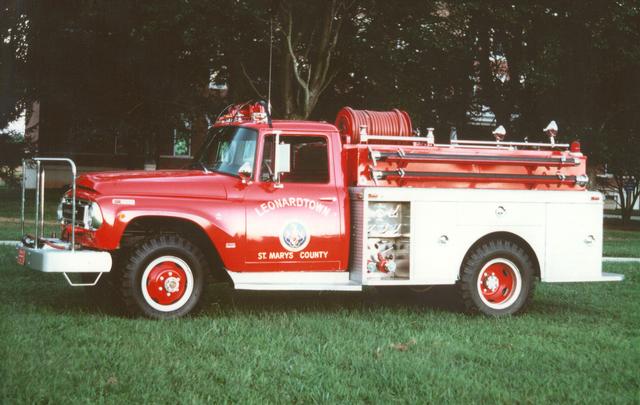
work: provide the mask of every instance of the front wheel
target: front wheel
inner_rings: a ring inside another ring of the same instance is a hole
[[[463,264],[459,285],[465,306],[469,312],[481,313],[494,316],[512,315],[522,311],[530,301],[533,294],[535,283],[534,277],[535,271],[533,261],[529,254],[521,247],[512,241],[499,239],[483,243],[474,249]]]
[[[130,255],[120,281],[120,289],[125,305],[131,313],[157,319],[168,319],[184,316],[196,307],[203,292],[206,260],[199,248],[189,241],[178,235],[162,235],[144,242],[133,250]]]

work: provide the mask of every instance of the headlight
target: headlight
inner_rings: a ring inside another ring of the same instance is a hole
[[[92,202],[89,208],[89,220],[90,228],[94,230],[99,228],[103,222],[103,218],[100,207],[97,202]]]

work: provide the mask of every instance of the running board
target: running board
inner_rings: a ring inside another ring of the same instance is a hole
[[[282,291],[362,291],[362,285],[355,282],[349,282],[347,283],[319,284],[287,283],[241,283],[235,284],[235,289],[242,290]]]
[[[310,272],[296,271],[264,272],[235,272],[226,270],[233,281],[236,289],[249,290],[263,290],[310,291],[361,291],[362,287],[361,283],[350,280],[350,275],[348,271],[314,271]]]

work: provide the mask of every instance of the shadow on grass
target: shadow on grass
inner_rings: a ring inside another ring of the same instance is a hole
[[[226,312],[232,311],[247,313],[275,313],[285,311],[308,312],[308,313],[321,312],[355,311],[356,312],[383,309],[418,311],[428,310],[450,312],[458,312],[462,311],[457,292],[454,287],[436,287],[426,292],[419,293],[403,287],[370,288],[360,292],[331,292],[251,291],[235,290],[230,286],[218,286],[205,297],[205,314],[207,307],[207,302],[219,307],[219,311]]]
[[[361,313],[385,309],[404,311],[429,311],[459,313],[464,311],[454,287],[435,287],[426,292],[414,292],[407,288],[392,287],[371,289],[360,292],[328,292],[254,291],[234,290],[230,284],[209,284],[201,302],[200,309],[194,313],[192,317],[223,316],[234,316],[240,314],[276,314],[282,312],[311,313],[328,313],[346,311]],[[90,314],[129,318],[124,308],[110,289],[103,287],[71,287],[53,275],[46,275],[46,282],[38,275],[39,279],[25,284],[32,286],[23,294],[19,294],[13,302],[19,306],[31,306],[49,312],[65,314]]]
[[[604,228],[608,230],[619,230],[636,231],[640,231],[640,221],[636,220],[632,220],[628,222],[624,222],[619,218],[604,218]]]

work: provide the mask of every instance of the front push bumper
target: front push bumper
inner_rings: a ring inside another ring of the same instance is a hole
[[[74,286],[79,285],[95,285],[102,273],[110,272],[113,264],[110,252],[86,250],[71,250],[60,248],[65,243],[58,240],[49,240],[50,244],[46,244],[37,248],[27,246],[23,244],[17,245],[17,260],[18,264],[30,269],[47,273],[62,273],[70,284]],[[87,284],[72,283],[66,273],[92,273],[97,275],[95,282]],[[58,246],[53,247],[49,245]]]

